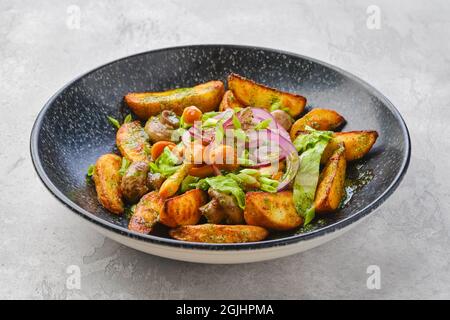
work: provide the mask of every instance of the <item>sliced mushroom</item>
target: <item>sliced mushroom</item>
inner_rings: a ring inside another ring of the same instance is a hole
[[[286,112],[282,110],[276,110],[272,112],[271,113],[274,118],[275,118],[276,122],[280,125],[288,132],[293,123],[293,118]]]
[[[176,114],[172,111],[168,110],[163,110],[160,116],[160,119],[161,123],[172,128],[172,129],[176,129],[179,128],[180,122]]]
[[[147,186],[147,177],[149,169],[148,163],[143,161],[139,161],[131,164],[126,171],[122,178],[121,183],[121,187],[122,193],[126,200],[132,203],[138,202],[141,197],[146,194],[150,190]]]
[[[159,117],[151,117],[147,122],[145,126],[145,130],[149,137],[151,142],[155,143],[159,141],[171,141],[172,135],[174,131],[175,130],[171,127],[162,123]]]
[[[247,130],[252,128],[254,126],[253,121],[253,113],[250,107],[247,107],[240,112],[240,119],[241,125],[243,130]]]
[[[147,179],[147,185],[150,190],[159,190],[159,189],[164,181],[165,181],[165,178],[159,173],[149,173]]]
[[[203,216],[207,219],[208,223],[219,224],[223,223],[226,217],[226,214],[220,205],[217,199],[213,199],[205,205],[199,208],[199,210]]]
[[[208,191],[209,196],[214,200],[216,200],[225,213],[225,217],[224,222],[227,224],[240,224],[244,223],[243,210],[239,207],[237,202],[235,198],[231,195],[226,194],[210,188]]]

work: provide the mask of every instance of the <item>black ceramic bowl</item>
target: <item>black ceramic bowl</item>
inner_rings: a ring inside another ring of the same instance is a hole
[[[232,251],[266,249],[296,244],[295,253],[324,241],[318,238],[331,238],[333,233],[347,229],[353,223],[368,215],[391,195],[407,170],[410,154],[410,143],[407,127],[395,107],[379,92],[358,78],[333,66],[300,55],[269,49],[230,45],[202,45],[162,49],[134,55],[106,64],[70,82],[49,100],[37,118],[31,136],[31,152],[36,171],[48,189],[63,203],[75,213],[95,224],[100,231],[117,240],[144,251],[190,261],[203,261],[197,258],[186,258],[163,253],[172,250],[199,250],[205,254],[209,251]],[[158,91],[179,87],[185,87],[215,79],[225,80],[232,71],[256,81],[279,89],[301,94],[308,98],[308,107],[333,108],[346,118],[347,123],[343,130],[377,130],[380,136],[370,154],[360,161],[349,165],[349,173],[355,177],[359,175],[371,176],[370,181],[356,192],[342,210],[325,218],[320,224],[308,231],[279,234],[259,243],[217,245],[181,242],[168,237],[163,227],[157,235],[143,235],[128,231],[126,219],[109,213],[101,207],[97,201],[93,185],[86,178],[87,168],[102,154],[115,151],[115,130],[107,121],[107,115],[119,118],[129,112],[123,104],[123,95],[135,91]],[[158,252],[148,247],[163,249]],[[270,257],[286,255],[279,253]],[[302,245],[305,240],[311,244]],[[260,260],[255,258],[246,261]]]

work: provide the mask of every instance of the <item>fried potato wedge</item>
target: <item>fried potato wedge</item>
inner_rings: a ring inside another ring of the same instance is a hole
[[[160,213],[161,213],[164,203],[163,199],[159,196],[158,192],[154,191],[146,194],[142,197],[136,206],[134,214],[131,216],[128,227],[130,230],[135,231],[140,233],[149,234],[152,230],[154,225],[158,222]]]
[[[270,110],[273,105],[277,104],[286,109],[292,117],[296,117],[303,111],[306,104],[306,98],[300,95],[285,92],[274,89],[245,78],[236,74],[231,74],[228,78],[228,86],[230,90],[232,90],[235,97],[243,106],[253,106]]]
[[[143,120],[147,120],[149,117],[154,116],[165,110],[170,110],[174,112],[180,117],[183,112],[183,108],[193,105],[197,107],[203,112],[213,111],[217,109],[221,101],[225,91],[223,82],[219,81],[210,81],[190,88],[184,88],[160,92],[132,93],[127,94],[124,99],[126,103],[137,116]]]
[[[143,127],[141,125],[139,121],[132,121],[134,122],[124,123],[118,130],[116,136],[116,143],[118,148],[120,152],[125,158],[131,162],[144,161],[150,161],[150,147],[149,138]]]
[[[116,214],[122,214],[124,210],[124,204],[122,198],[122,193],[120,187],[121,181],[121,177],[119,173],[119,170],[121,166],[121,157],[114,154],[104,154],[96,162],[93,176],[98,200],[103,207],[109,211]]]
[[[199,208],[207,203],[207,197],[204,191],[197,189],[193,189],[181,195],[165,200],[163,208],[160,214],[160,222],[165,225],[173,228],[184,225],[192,225],[197,224],[200,219],[201,215]]]
[[[299,226],[303,223],[303,219],[298,214],[295,208],[293,200],[293,196],[291,191],[284,191],[276,193],[258,192],[248,192],[246,195],[246,205],[244,213],[244,218],[247,224],[258,226],[274,230],[287,230],[295,228]]]
[[[243,108],[244,107],[235,97],[232,91],[231,90],[227,90],[224,95],[220,104],[219,109],[221,112],[226,110],[229,109]]]
[[[342,144],[331,156],[321,174],[320,180],[317,188],[314,202],[315,212],[318,213],[328,213],[337,210],[341,202],[344,195],[344,187],[346,168],[345,149]]]
[[[194,242],[213,243],[231,243],[254,242],[264,240],[269,234],[267,230],[261,227],[245,225],[229,225],[207,224],[203,224],[199,225],[189,225],[170,230],[170,236],[178,240]]]
[[[312,110],[305,115],[301,118],[296,121],[292,126],[290,130],[290,136],[292,141],[298,136],[300,132],[304,131],[306,126],[310,127],[317,130],[334,130],[339,127],[345,123],[345,119],[338,113],[334,110],[322,109],[317,108]]]
[[[333,137],[325,149],[322,155],[321,161],[322,165],[326,163],[336,149],[338,149],[340,144],[343,143],[345,147],[345,158],[347,161],[351,161],[359,159],[365,156],[369,152],[376,141],[378,137],[378,133],[375,131],[352,131],[348,132],[339,132],[333,133]]]

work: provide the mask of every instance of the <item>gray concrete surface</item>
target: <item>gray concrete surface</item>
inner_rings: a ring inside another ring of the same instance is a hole
[[[263,6],[259,1],[174,1],[19,1],[1,0],[0,5],[0,248],[0,298],[64,299],[131,298],[306,298],[375,298],[450,298],[450,183],[448,126],[450,122],[450,4],[446,1],[383,1],[379,0],[337,1],[266,1]],[[201,265],[172,261],[144,254],[120,245],[97,234],[83,221],[65,209],[44,188],[34,172],[29,155],[29,134],[35,117],[47,99],[64,84],[76,76],[100,64],[130,54],[161,47],[196,43],[235,43],[272,47],[308,55],[341,67],[368,81],[392,100],[404,117],[411,131],[413,154],[409,172],[401,186],[379,211],[355,229],[332,242],[301,254],[269,262],[230,266]],[[381,271],[381,290],[369,290],[366,286],[368,265],[378,265]],[[81,290],[67,287],[67,268],[71,265],[79,266],[81,273]],[[376,5],[380,10],[380,29],[367,28],[368,5]],[[80,19],[77,29],[77,11],[79,7]]]

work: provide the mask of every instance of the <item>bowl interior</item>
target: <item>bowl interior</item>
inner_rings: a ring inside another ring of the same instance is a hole
[[[350,177],[366,181],[339,212],[323,218],[312,229],[320,230],[366,213],[381,203],[380,197],[392,188],[405,171],[409,154],[409,140],[406,128],[400,116],[385,98],[375,90],[349,74],[305,57],[259,48],[216,45],[172,48],[135,55],[105,65],[75,80],[54,96],[40,115],[33,130],[32,143],[33,159],[40,175],[49,188],[58,190],[57,196],[72,208],[76,205],[96,216],[102,221],[111,223],[123,233],[127,225],[127,219],[109,213],[98,204],[92,182],[85,175],[89,165],[104,153],[115,152],[115,130],[107,120],[107,116],[121,118],[129,112],[122,102],[124,94],[134,91],[158,91],[179,87],[185,87],[215,79],[226,81],[227,74],[234,72],[264,84],[304,95],[308,100],[308,106],[334,109],[344,116],[348,122],[342,130],[378,130],[379,136],[376,145],[363,160],[350,164],[348,170]],[[276,234],[272,238],[281,238],[312,230],[297,230],[290,233]],[[167,237],[165,228],[161,227],[156,236]],[[74,209],[86,217],[86,212]]]

